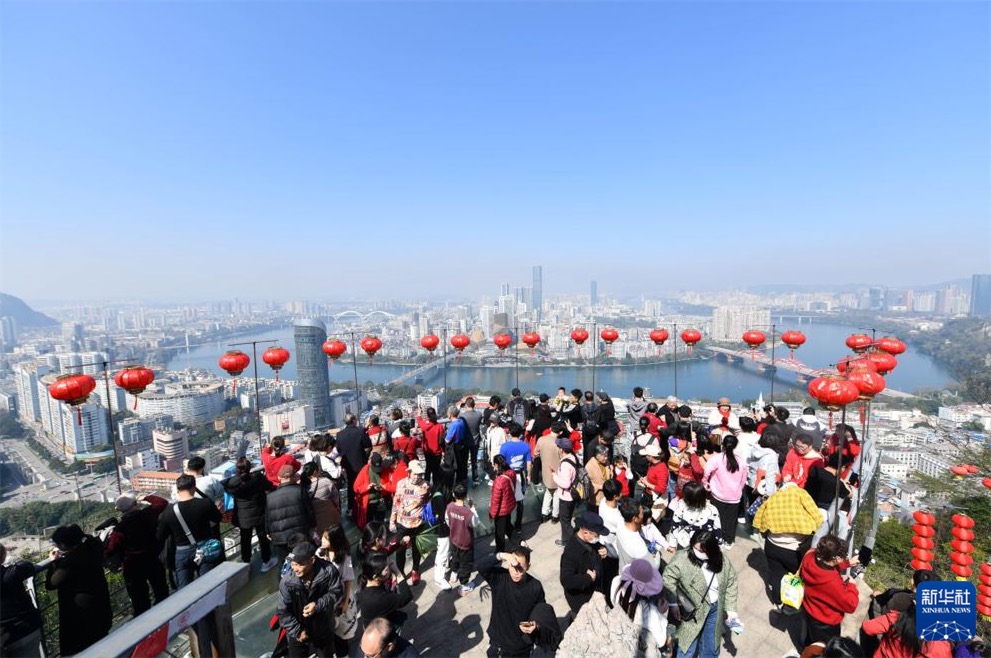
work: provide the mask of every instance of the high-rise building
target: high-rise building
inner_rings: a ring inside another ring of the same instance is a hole
[[[723,306],[714,308],[712,318],[712,329],[711,338],[715,340],[740,340],[744,332],[751,329],[766,330],[770,325],[770,309],[748,306]]]
[[[189,454],[188,443],[188,430],[160,430],[156,429],[152,431],[153,446],[153,450],[161,456],[164,460],[177,461],[187,458]]]
[[[39,379],[50,372],[49,366],[38,363],[19,363],[14,366],[15,380],[18,402],[18,414],[21,419],[28,421],[39,421],[41,417],[41,412],[39,392]]]
[[[295,352],[297,377],[297,400],[311,407],[313,411],[313,421],[317,428],[328,427],[331,423],[329,383],[329,376],[326,356],[322,351],[322,345],[327,340],[326,327],[320,320],[312,319],[296,320],[294,324]]]
[[[10,316],[4,316],[0,318],[0,351],[9,352],[17,345],[17,324],[16,319]]]
[[[972,278],[972,282],[970,302],[970,316],[975,317],[991,317],[991,274],[974,274]]]
[[[598,305],[598,301],[597,282],[593,280],[590,286],[590,305],[594,307]]]
[[[533,266],[532,299],[532,308],[535,321],[540,322],[542,311],[542,266]]]

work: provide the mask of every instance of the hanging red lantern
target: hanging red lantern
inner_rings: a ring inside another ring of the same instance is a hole
[[[919,524],[915,524],[913,527],[913,531],[917,536],[927,538],[931,538],[935,536],[935,531],[933,527]]]
[[[751,359],[754,360],[757,349],[765,342],[766,338],[765,334],[763,332],[754,330],[749,330],[742,335],[742,340],[748,345],[751,350]]]
[[[955,538],[962,541],[972,542],[975,538],[975,534],[972,530],[965,528],[955,527],[951,529],[951,533],[953,536]]]
[[[440,341],[439,337],[433,334],[427,334],[421,338],[420,343],[422,347],[432,354],[439,345]]]
[[[657,328],[649,332],[649,338],[658,348],[658,354],[661,354],[661,348],[670,336],[669,332],[663,328]]]
[[[981,564],[980,570],[982,577],[982,582],[984,582],[984,576],[988,577],[988,584],[991,585],[991,563],[985,562]]]
[[[927,510],[918,510],[913,513],[913,519],[918,523],[925,525],[935,525],[935,516]]]
[[[693,347],[702,340],[702,335],[698,330],[692,329],[688,329],[681,332],[680,336],[682,341],[687,345],[689,356],[693,353]]]
[[[371,363],[375,354],[382,348],[382,340],[375,336],[366,336],[361,340],[359,344],[362,350],[368,355],[370,364]]]
[[[984,478],[983,480],[982,478],[982,483],[986,488],[991,489],[991,478]]]
[[[148,368],[141,366],[131,366],[123,369],[117,373],[114,379],[116,385],[132,395],[137,395],[141,393],[154,381],[155,377],[154,371]]]
[[[960,477],[966,476],[969,473],[965,465],[955,465],[950,468],[951,473],[955,476]]]
[[[498,333],[493,338],[494,343],[500,351],[503,351],[512,344],[513,339],[511,335],[507,333]]]
[[[972,543],[955,539],[951,541],[951,546],[953,550],[963,554],[967,554],[968,555],[973,553],[975,549]]]
[[[327,355],[331,365],[347,351],[347,345],[343,341],[335,339],[329,339],[323,344],[322,348],[323,352]]]
[[[837,363],[837,369],[842,375],[855,368],[865,368],[877,373],[877,368],[876,364],[865,357],[859,356],[852,356],[848,355],[840,359]]]
[[[915,547],[924,549],[931,550],[935,548],[935,542],[930,538],[922,537],[917,535],[913,535],[912,542]]]
[[[279,382],[279,372],[284,365],[290,358],[290,352],[284,348],[277,346],[267,348],[262,356],[262,360],[275,371],[275,380]]]
[[[531,354],[532,354],[536,345],[540,343],[541,338],[537,332],[527,332],[523,334],[521,339],[523,343],[527,345],[529,349]]]
[[[455,348],[457,355],[457,360],[460,362],[462,351],[471,344],[470,338],[464,334],[456,334],[450,338],[450,344]]]
[[[894,337],[886,336],[878,340],[875,344],[876,348],[894,356],[900,355],[906,351],[906,346],[904,342]]]
[[[978,591],[980,595],[985,596],[991,597],[991,579],[985,573],[981,573],[979,577],[980,582],[977,587]]]
[[[600,331],[600,338],[607,344],[606,353],[607,356],[611,355],[611,345],[619,338],[619,334],[617,330],[613,328],[607,327]]]
[[[973,558],[969,555],[964,553],[954,551],[950,553],[950,558],[952,562],[958,565],[965,566],[970,566],[974,562]]]
[[[845,342],[846,346],[857,354],[861,354],[867,351],[873,343],[871,337],[862,333],[850,335]]]
[[[911,553],[914,558],[921,561],[927,562],[931,562],[934,557],[934,553],[930,550],[918,548],[912,548]]]
[[[233,377],[237,377],[247,368],[250,363],[250,357],[242,351],[236,350],[226,352],[219,360],[218,363],[220,367]]]
[[[855,385],[859,392],[858,398],[863,401],[867,401],[872,400],[874,396],[883,391],[886,385],[884,378],[879,374],[867,368],[856,367],[847,372],[847,379]]]
[[[78,424],[82,426],[81,411],[78,407],[88,401],[89,395],[95,390],[96,384],[94,377],[84,374],[62,375],[48,387],[49,394],[53,398],[76,408]]]
[[[794,351],[802,346],[806,341],[806,337],[802,332],[794,330],[785,331],[781,336],[781,340],[790,350],[790,358],[794,361]]]
[[[981,595],[979,594],[977,598],[978,605],[985,606],[991,606],[991,596]]]
[[[581,346],[586,342],[589,337],[589,332],[583,328],[578,327],[572,330],[570,337],[577,345]]]
[[[951,519],[955,526],[963,528],[971,529],[975,527],[974,519],[965,514],[957,513],[952,516]]]
[[[967,470],[969,475],[970,474],[976,474],[978,473],[980,469],[975,465],[966,465]]]
[[[913,570],[931,570],[932,566],[931,562],[926,562],[918,560],[912,560],[911,565]]]
[[[878,374],[882,375],[886,375],[897,367],[897,358],[886,352],[876,351],[868,354],[867,358],[874,362],[877,367]]]
[[[969,578],[972,574],[972,571],[970,567],[957,564],[951,564],[950,567],[951,570],[960,580]]]
[[[844,378],[837,375],[825,375],[812,380],[808,387],[809,394],[817,400],[822,407],[830,411],[838,411],[844,406],[857,400],[860,392],[856,385]]]
[[[977,608],[978,613],[982,615],[986,619],[991,617],[991,606],[978,605]]]

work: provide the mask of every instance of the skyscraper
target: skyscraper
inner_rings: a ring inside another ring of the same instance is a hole
[[[532,301],[532,305],[534,318],[538,323],[541,319],[542,307],[542,266],[533,266]]]
[[[590,305],[594,307],[598,304],[597,282],[593,280],[590,287]]]
[[[317,428],[327,427],[331,424],[330,409],[329,378],[327,360],[321,349],[327,338],[326,328],[323,322],[315,319],[301,319],[294,323],[295,354],[297,371],[297,400],[312,407],[314,416],[314,422]]]
[[[975,317],[991,317],[991,274],[974,274],[972,278],[972,283],[970,305],[970,316]]]

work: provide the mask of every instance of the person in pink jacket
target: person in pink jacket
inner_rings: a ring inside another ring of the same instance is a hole
[[[718,511],[723,534],[723,543],[725,548],[731,548],[735,541],[738,512],[746,479],[747,470],[734,453],[739,441],[734,435],[727,435],[722,441],[722,452],[707,460],[701,484],[710,492],[713,504]]]

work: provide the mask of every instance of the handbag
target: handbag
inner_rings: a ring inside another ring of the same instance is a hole
[[[697,612],[697,606],[683,591],[680,586],[676,592],[681,621],[689,621],[693,620]],[[711,586],[716,574],[714,572],[705,589],[706,595]]]
[[[750,504],[746,510],[745,514],[747,519],[752,521],[756,514],[758,510],[767,500],[767,496],[763,495],[760,495]]]
[[[434,552],[437,548],[438,543],[437,526],[432,526],[426,530],[418,533],[414,536],[414,541],[416,545],[416,549],[421,556],[425,556]]]
[[[797,610],[801,608],[802,602],[804,598],[804,583],[799,574],[793,573],[787,573],[782,578],[780,584],[780,592],[782,604]]]
[[[217,563],[222,560],[224,553],[223,545],[219,539],[211,538],[197,542],[194,537],[182,515],[178,505],[176,502],[174,509],[176,517],[186,535],[190,545],[195,547],[194,563],[198,565],[204,562],[211,564]]]

